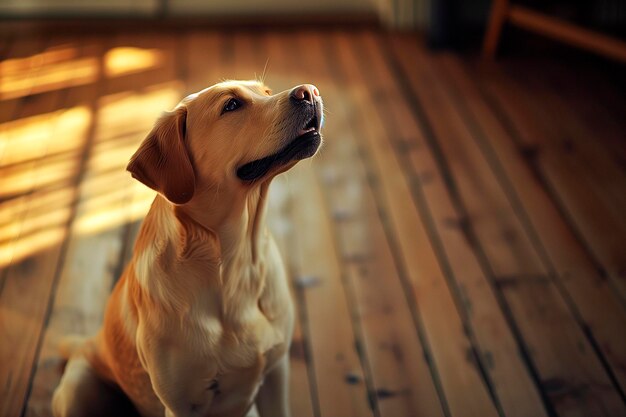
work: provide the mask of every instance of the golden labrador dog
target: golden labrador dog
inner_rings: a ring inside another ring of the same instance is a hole
[[[54,416],[122,416],[125,402],[145,417],[244,416],[255,403],[262,417],[288,416],[288,355],[294,317],[286,275],[277,247],[265,223],[267,191],[272,178],[294,166],[299,160],[313,156],[322,142],[320,131],[324,108],[317,88],[305,84],[274,95],[262,83],[251,81],[225,81],[187,97],[172,111],[163,115],[132,157],[127,168],[134,177],[158,193],[140,229],[132,259],[108,300],[103,327],[95,337],[85,340],[65,340],[61,351],[70,359],[52,401]]]

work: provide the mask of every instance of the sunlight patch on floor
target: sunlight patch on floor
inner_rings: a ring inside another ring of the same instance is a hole
[[[71,206],[80,200],[73,231],[80,234],[97,234],[137,220],[145,215],[155,195],[153,191],[135,181],[125,170],[126,164],[162,111],[172,108],[179,100],[182,88],[181,83],[173,81],[148,87],[139,92],[124,92],[102,97],[97,101],[95,117],[88,107],[80,106],[13,121],[0,125],[0,142],[5,147],[0,164],[0,201],[0,267],[22,260],[48,247],[59,244],[65,235],[64,229],[71,214]],[[90,155],[85,167],[85,176],[77,190],[75,183],[92,123],[94,136]]]
[[[104,57],[104,68],[106,77],[113,77],[137,72],[161,66],[164,61],[163,53],[158,49],[146,49],[134,47],[117,47],[108,51]]]
[[[78,106],[72,108],[60,110],[53,112],[16,120],[0,125],[0,143],[3,143],[3,153],[0,157],[1,167],[28,161],[39,158],[43,155],[58,153],[82,148],[87,130],[91,122],[91,110],[85,106]]]
[[[14,264],[35,253],[53,245],[58,245],[64,236],[65,227],[70,215],[70,209],[74,194],[73,189],[69,187],[58,190],[52,191],[43,191],[29,196],[3,203],[0,207],[0,268],[11,263]],[[29,221],[22,221],[27,214]]]
[[[62,62],[50,63],[45,63],[39,67],[23,70],[4,70],[0,72],[1,76],[0,81],[0,99],[5,100],[48,91],[92,83],[97,80],[99,69],[99,62],[97,57],[86,57],[84,58],[74,59]]]
[[[139,72],[160,67],[165,63],[164,53],[157,48],[147,49],[127,46],[113,48],[109,50],[102,56],[97,55],[87,47],[83,52],[72,46],[64,45],[60,47],[55,47],[40,53],[23,58],[10,59],[0,63],[0,100],[8,100],[30,95],[93,83],[97,81],[102,66],[104,71],[103,75],[110,78]]]

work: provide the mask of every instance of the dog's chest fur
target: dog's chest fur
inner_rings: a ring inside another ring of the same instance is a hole
[[[182,263],[169,259],[167,243],[156,241],[135,258],[132,273],[139,297],[127,288],[130,298],[122,301],[136,303],[136,320],[123,319],[130,340],[135,340],[140,363],[149,373],[170,372],[166,369],[149,369],[145,357],[152,354],[152,363],[164,363],[179,354],[185,364],[177,365],[175,372],[189,372],[189,378],[194,380],[188,399],[190,407],[210,401],[210,415],[226,415],[250,405],[267,371],[287,350],[291,336],[292,314],[285,274],[275,245],[269,236],[261,251],[261,260],[252,266],[244,257],[233,256],[223,263],[216,263],[206,258],[210,253],[199,252]],[[154,394],[126,392],[137,402],[155,400]],[[155,409],[154,405],[146,405],[146,409]]]

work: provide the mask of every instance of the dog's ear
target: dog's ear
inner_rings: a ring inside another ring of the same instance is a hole
[[[185,145],[185,131],[187,111],[183,106],[173,111],[165,113],[156,123],[149,135],[145,138],[139,148],[131,158],[127,168],[134,178],[163,195],[171,202],[177,204],[187,203],[192,197],[195,191],[195,176],[191,161]]]

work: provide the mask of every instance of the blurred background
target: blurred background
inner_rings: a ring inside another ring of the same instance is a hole
[[[161,112],[172,108],[181,98],[221,80],[261,78],[276,92],[308,82],[319,87],[328,111],[324,132],[325,144],[319,155],[275,179],[271,188],[269,224],[286,260],[298,314],[291,354],[291,406],[294,417],[431,416],[461,417],[626,416],[626,42],[626,2],[621,0],[575,1],[497,0],[319,0],[311,3],[282,0],[0,0],[0,416],[51,416],[49,400],[64,368],[55,348],[62,334],[94,334],[100,326],[107,297],[130,257],[137,230],[155,194],[125,173],[126,163]]]

